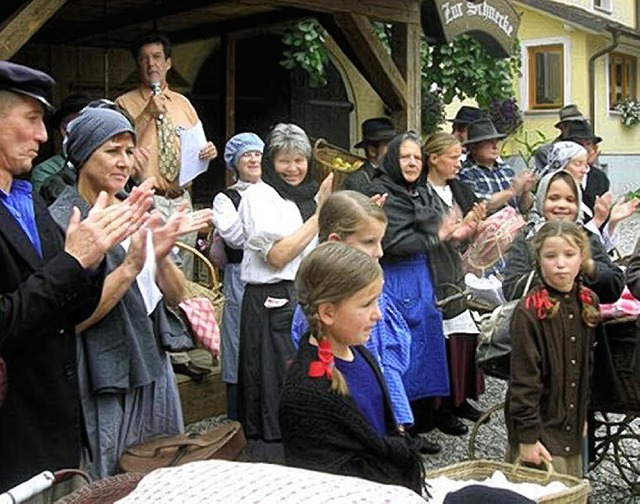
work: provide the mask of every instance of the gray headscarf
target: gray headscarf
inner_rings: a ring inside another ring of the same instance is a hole
[[[106,108],[86,108],[67,125],[67,134],[63,143],[63,154],[77,170],[83,166],[94,151],[111,138],[122,133],[130,133],[136,142],[136,135],[134,127],[124,115],[118,111]]]

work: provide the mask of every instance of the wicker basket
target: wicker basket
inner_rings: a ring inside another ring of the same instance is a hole
[[[566,485],[568,489],[541,498],[538,502],[546,504],[582,504],[587,503],[590,487],[589,482],[569,475],[555,473],[551,464],[548,464],[546,471],[524,467],[519,464],[514,465],[504,462],[485,460],[475,460],[456,464],[440,469],[427,472],[426,479],[434,479],[440,477],[446,477],[453,480],[482,480],[488,478],[497,470],[501,471],[510,482],[517,483],[523,483],[546,484],[552,481],[558,481]]]
[[[175,242],[177,247],[193,254],[195,259],[199,260],[201,265],[205,266],[206,274],[206,279],[200,282],[200,283],[188,280],[186,282],[186,289],[185,298],[203,297],[207,299],[212,303],[217,322],[220,324],[222,319],[222,312],[225,301],[221,291],[221,286],[216,268],[213,265],[201,252],[194,248],[181,242]]]
[[[357,171],[364,163],[366,159],[353,154],[346,150],[331,144],[325,139],[320,138],[316,140],[313,149],[313,156],[316,163],[316,177],[319,185],[329,173],[334,172],[333,189],[335,190],[341,187],[347,174]],[[352,168],[345,171],[334,167],[333,163],[336,158],[340,158],[346,162],[350,163]]]

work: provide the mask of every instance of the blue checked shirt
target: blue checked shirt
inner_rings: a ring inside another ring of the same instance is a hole
[[[496,161],[495,168],[489,168],[479,165],[470,157],[468,157],[458,175],[459,179],[470,187],[474,192],[478,198],[488,200],[496,193],[510,188],[516,172],[508,165],[500,161]],[[518,209],[519,198],[512,198],[507,202],[511,206]]]

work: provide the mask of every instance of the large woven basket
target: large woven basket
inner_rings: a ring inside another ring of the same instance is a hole
[[[482,480],[488,478],[497,470],[501,471],[510,482],[517,483],[531,483],[545,485],[552,481],[558,481],[569,487],[564,491],[555,493],[539,499],[538,503],[551,504],[583,504],[587,503],[590,487],[589,482],[569,475],[556,473],[550,464],[547,471],[529,468],[504,462],[485,460],[475,460],[454,464],[441,469],[430,471],[426,474],[427,479],[434,479],[440,477],[446,477],[453,480]]]
[[[334,173],[333,187],[334,191],[342,186],[347,174],[357,171],[364,163],[366,159],[356,155],[346,150],[331,144],[325,139],[320,138],[316,140],[313,149],[313,156],[316,163],[316,177],[319,184],[332,172]],[[343,171],[334,167],[334,162],[337,158],[341,158],[342,160],[351,164],[353,169],[347,171]]]
[[[205,274],[203,279],[198,282],[187,280],[185,298],[203,297],[209,300],[213,306],[217,322],[221,324],[222,316],[222,312],[225,300],[221,290],[221,286],[216,268],[213,265],[201,252],[194,248],[181,242],[175,242],[177,247],[194,255],[194,259],[198,260],[200,266],[204,267]]]

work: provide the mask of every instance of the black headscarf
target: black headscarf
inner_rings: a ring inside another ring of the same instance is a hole
[[[388,218],[388,225],[383,241],[383,246],[385,253],[383,260],[396,256],[406,256],[416,254],[423,254],[438,242],[438,229],[442,216],[438,208],[427,195],[425,183],[425,169],[414,183],[408,183],[403,176],[400,165],[400,147],[405,140],[411,140],[420,145],[420,141],[415,135],[408,133],[402,133],[393,138],[389,144],[387,152],[382,160],[380,168],[380,174],[371,184],[371,195],[387,193],[388,197],[384,207],[385,212]]]
[[[307,157],[308,167],[307,174],[303,180],[298,186],[294,186],[286,182],[280,175],[276,173],[274,165],[274,158],[277,152],[271,148],[271,135],[268,135],[266,143],[266,148],[262,160],[262,179],[276,190],[282,198],[293,201],[297,206],[304,221],[308,220],[315,212],[317,205],[315,200],[315,196],[318,190],[318,185],[315,178],[315,170],[312,158]]]

